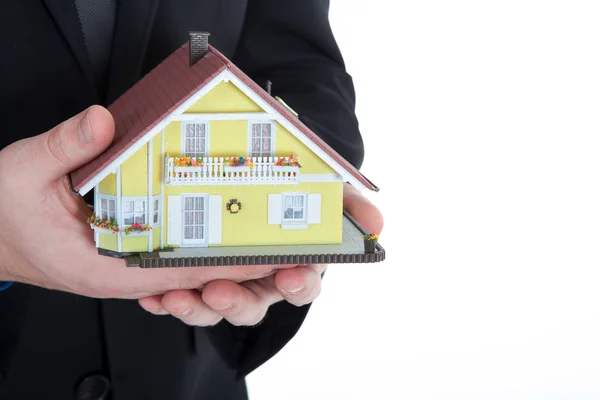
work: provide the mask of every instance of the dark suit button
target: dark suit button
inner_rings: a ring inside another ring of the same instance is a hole
[[[108,394],[110,386],[109,380],[105,377],[101,375],[93,375],[86,378],[81,382],[77,388],[76,393],[76,400],[105,400]]]

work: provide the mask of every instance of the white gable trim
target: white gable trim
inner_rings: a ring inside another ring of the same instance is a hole
[[[331,157],[327,154],[303,133],[256,93],[233,73],[226,69],[213,78],[212,80],[159,123],[110,164],[79,190],[79,193],[83,196],[91,190],[103,180],[110,172],[115,173],[119,166],[141,148],[159,132],[166,128],[170,123],[177,120],[176,117],[181,115],[197,101],[223,81],[230,81],[247,96],[252,100],[268,114],[272,115],[274,120],[278,122],[306,146],[338,173],[342,176],[343,180],[350,183],[360,190],[367,188]]]
[[[234,74],[227,69],[224,73],[228,79],[253,101],[269,114],[273,114],[275,120],[283,126],[299,140],[324,161],[339,174],[340,174],[345,181],[350,183],[359,190],[366,189],[365,185],[363,184],[338,163],[333,158],[327,154],[303,133],[278,112],[247,85]]]
[[[216,76],[206,85],[186,101],[141,138],[97,175],[78,191],[83,196],[91,190],[105,178],[110,172],[114,173],[119,166],[147,143],[151,139],[157,134],[164,129],[173,121],[173,117],[182,114],[196,102],[220,83],[226,76],[229,70],[225,70]]]

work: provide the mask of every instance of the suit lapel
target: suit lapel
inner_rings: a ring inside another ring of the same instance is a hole
[[[46,7],[68,44],[76,59],[84,73],[89,83],[91,88],[95,91],[93,80],[91,65],[85,44],[80,22],[75,5],[73,1],[55,0],[43,0]]]
[[[142,64],[146,50],[151,29],[153,25],[159,0],[148,0],[144,1],[119,1],[118,5],[112,52],[107,99],[107,104],[111,103],[134,84],[139,79]]]

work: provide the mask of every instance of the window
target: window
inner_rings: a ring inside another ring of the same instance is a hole
[[[143,200],[123,200],[123,216],[124,226],[130,226],[135,223],[139,223],[143,225],[147,225],[146,218],[146,202]]]
[[[186,156],[195,157],[207,157],[208,153],[208,131],[206,123],[184,123],[183,147],[183,151]]]
[[[250,153],[251,157],[268,157],[272,156],[274,147],[273,144],[273,124],[270,122],[253,122],[251,125]]]
[[[306,201],[307,197],[305,193],[293,193],[289,194],[283,194],[283,222],[302,222],[306,221]]]
[[[153,224],[155,225],[159,223],[159,199],[157,198],[155,198],[153,202],[154,205],[153,210]]]
[[[116,200],[111,198],[101,197],[100,200],[100,215],[101,219],[108,221],[112,221],[116,220]]]

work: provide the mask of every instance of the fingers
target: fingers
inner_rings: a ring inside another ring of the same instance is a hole
[[[325,265],[309,265],[307,266],[300,266],[296,268],[283,270],[278,271],[275,277],[275,283],[277,288],[285,300],[294,305],[301,306],[311,303],[317,298],[321,290],[321,276],[325,269]]]
[[[80,166],[90,161],[103,152],[109,145],[113,138],[114,132],[114,121],[110,113],[105,108],[98,106],[93,106],[64,122],[49,131],[26,142],[20,152],[24,154],[29,153],[27,160],[28,166],[33,172],[30,176],[40,176],[48,180],[57,179],[71,172]]]
[[[213,281],[206,284],[201,293],[196,290],[174,290],[162,295],[150,296],[139,300],[139,304],[147,311],[156,315],[172,315],[189,325],[198,326],[211,326],[216,324],[223,318],[237,326],[253,326],[259,324],[264,318],[270,306],[284,299],[295,306],[302,306],[313,302],[321,292],[321,276],[325,269],[326,265],[308,265],[287,269],[278,270],[276,274],[264,278],[246,281],[242,284],[222,279]]]
[[[370,233],[380,234],[383,228],[384,222],[382,213],[365,197],[354,187],[348,184],[344,185],[344,197],[343,201],[345,210],[352,215],[365,230]]]
[[[165,315],[170,314],[188,325],[195,326],[212,326],[217,324],[223,317],[206,305],[199,291],[193,290],[177,290],[168,292],[163,295],[152,296],[139,300],[140,305],[147,311],[157,315]]]
[[[259,324],[266,314],[268,308],[271,304],[268,298],[273,295],[262,297],[248,288],[230,281],[224,280],[209,282],[202,292],[202,298],[208,306],[235,326],[251,326]]]

